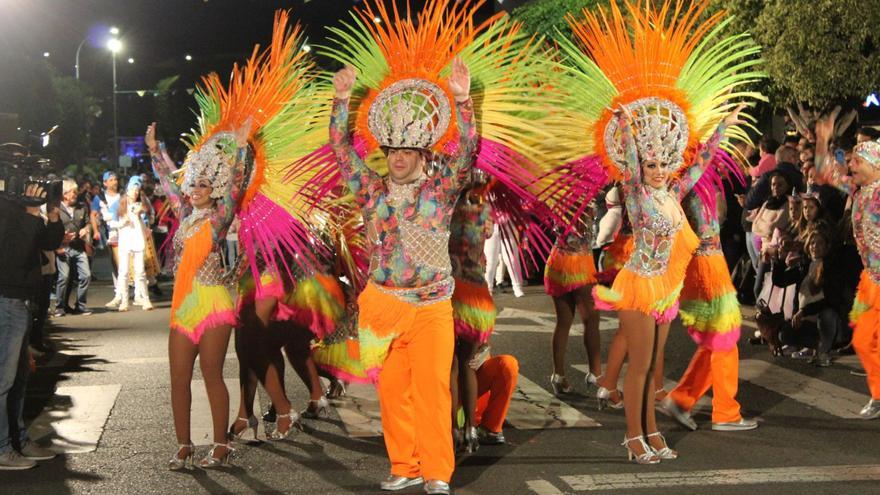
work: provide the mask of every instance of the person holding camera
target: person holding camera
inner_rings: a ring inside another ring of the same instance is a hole
[[[32,318],[29,310],[42,285],[41,264],[41,250],[53,250],[60,246],[65,235],[56,204],[47,209],[47,223],[40,216],[40,204],[46,202],[46,191],[42,185],[33,182],[26,185],[23,196],[0,196],[0,470],[19,470],[33,468],[38,460],[51,459],[55,455],[38,447],[29,440],[23,419],[23,407],[29,368],[27,352],[27,335]]]
[[[91,273],[89,264],[88,255],[92,252],[91,219],[89,207],[85,204],[78,201],[78,187],[75,181],[66,178],[63,182],[62,197],[59,212],[66,234],[74,233],[72,240],[65,239],[57,253],[57,273],[56,294],[58,307],[55,313],[56,317],[65,316],[67,309],[67,289],[71,279],[71,266],[75,266],[77,275],[77,302],[72,314],[88,315],[93,313],[87,308],[87,293],[91,279]]]

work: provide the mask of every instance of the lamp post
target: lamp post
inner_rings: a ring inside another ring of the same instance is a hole
[[[119,152],[118,129],[117,95],[116,58],[117,53],[122,50],[122,42],[116,38],[111,38],[107,44],[107,48],[111,51],[112,57],[112,67],[113,89],[112,99],[113,109],[113,128],[114,150],[114,163],[113,168],[118,167]]]
[[[75,55],[75,77],[78,81],[80,78],[80,65],[79,61],[81,49],[86,42],[87,41],[92,38],[92,34],[88,34],[78,45]],[[115,37],[119,34],[119,29],[116,27],[110,27],[108,31],[109,34]]]

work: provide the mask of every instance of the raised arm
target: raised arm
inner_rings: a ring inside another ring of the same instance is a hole
[[[737,108],[718,125],[712,135],[702,146],[693,163],[687,169],[679,181],[679,200],[683,199],[693,188],[700,179],[707,168],[712,162],[726,131],[730,126],[742,123],[738,118],[739,114],[747,104],[740,104]]]
[[[816,167],[818,182],[822,184],[828,184],[842,191],[847,194],[851,194],[855,191],[853,184],[849,182],[845,166],[835,163],[834,159],[829,152],[829,144],[833,136],[833,132],[836,118],[842,108],[838,105],[830,114],[819,119],[815,122],[816,136],[816,147],[814,161]]]
[[[369,185],[381,180],[380,176],[368,167],[352,146],[348,124],[349,118],[349,100],[356,77],[355,69],[347,65],[334,76],[334,84],[335,94],[330,121],[329,131],[330,143],[343,178],[358,203],[363,206],[369,200]]]
[[[184,206],[183,195],[182,191],[172,177],[172,173],[178,169],[166,151],[164,144],[156,140],[156,124],[154,121],[147,129],[145,136],[145,141],[151,156],[152,166],[155,173],[158,177],[162,188],[165,192],[169,203],[179,218],[184,216],[182,210]]]
[[[243,126],[235,131],[236,150],[234,163],[232,165],[232,179],[229,190],[226,194],[217,201],[215,211],[211,218],[213,238],[215,243],[224,241],[228,229],[235,217],[238,202],[241,197],[244,171],[247,160],[253,159],[247,141],[251,126],[251,121],[249,118]]]
[[[457,127],[459,131],[459,144],[456,156],[442,174],[451,179],[450,184],[453,190],[459,190],[468,180],[478,142],[473,111],[473,103],[469,96],[470,86],[470,76],[468,67],[459,57],[453,60],[451,73],[447,81],[447,85],[455,101]]]
[[[641,167],[638,159],[638,155],[631,124],[631,115],[629,115],[627,110],[624,106],[622,111],[618,111],[616,115],[624,157],[623,181],[621,181],[621,189],[625,199],[635,199],[635,190],[641,185]]]

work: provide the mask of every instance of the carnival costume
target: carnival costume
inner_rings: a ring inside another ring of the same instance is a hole
[[[559,45],[570,61],[573,102],[569,107],[578,126],[561,123],[562,144],[592,151],[592,157],[583,158],[589,167],[604,166],[612,178],[620,178],[628,217],[633,228],[633,253],[610,287],[594,286],[594,298],[598,308],[608,310],[635,310],[653,316],[660,323],[671,321],[677,313],[678,299],[688,262],[699,242],[677,205],[700,178],[725,135],[742,136],[743,131],[735,126],[728,130],[723,122],[711,133],[712,127],[733,109],[735,99],[755,94],[731,91],[759,75],[751,69],[759,61],[751,59],[758,47],[744,35],[721,38],[721,32],[731,19],[722,20],[723,12],[716,13],[697,27],[697,20],[708,4],[697,0],[684,9],[683,2],[665,2],[658,8],[641,8],[627,3],[627,17],[613,1],[609,16],[599,16],[586,10],[584,20],[570,19],[574,33],[587,53],[565,39]],[[641,181],[641,162],[663,163],[679,173],[667,189],[653,190]],[[666,201],[674,202],[682,220],[674,225],[659,209]],[[611,112],[624,105],[633,121],[625,123]],[[592,98],[579,97],[591,93]]]
[[[849,315],[850,325],[853,329],[853,346],[861,361],[867,374],[867,382],[871,399],[862,411],[862,418],[871,419],[880,416],[880,346],[877,341],[880,334],[880,180],[858,187],[854,186],[847,178],[845,169],[824,163],[825,156],[816,155],[816,163],[823,180],[852,196],[852,218],[853,232],[864,269],[861,274],[853,307]],[[865,141],[856,146],[852,152],[876,170],[880,168],[880,141]]]
[[[560,297],[575,290],[597,283],[597,274],[592,250],[593,238],[594,207],[589,207],[583,213],[579,228],[570,232],[559,234],[545,266],[544,284],[547,294],[553,297]]]
[[[448,482],[454,468],[450,419],[451,403],[449,380],[454,342],[451,298],[454,288],[449,250],[450,227],[455,203],[474,165],[523,197],[535,197],[524,188],[535,178],[524,165],[540,137],[527,142],[523,136],[547,135],[524,114],[540,102],[535,90],[545,68],[535,56],[539,46],[520,33],[518,26],[498,16],[476,27],[471,19],[482,2],[449,4],[432,2],[414,19],[401,17],[395,6],[391,12],[378,2],[366,2],[352,25],[330,31],[347,43],[327,54],[356,69],[359,75],[350,100],[335,100],[330,123],[330,146],[344,181],[364,215],[370,257],[369,282],[358,298],[358,341],[346,345],[359,357],[365,375],[378,384],[385,442],[391,461],[391,476]],[[411,183],[395,184],[367,166],[380,149],[416,148],[434,154],[423,174]],[[474,94],[482,113],[482,136],[477,139],[472,100],[454,102],[443,78],[454,57],[460,57],[470,69],[470,76],[484,92]],[[349,124],[349,106],[353,113],[353,134]]]
[[[485,241],[492,235],[493,227],[490,204],[487,197],[489,185],[482,185],[470,189],[463,193],[456,206],[451,220],[449,249],[455,286],[452,299],[455,336],[481,345],[487,342],[493,330],[496,313],[494,301],[488,287],[485,277],[486,258],[484,252]]]
[[[712,405],[712,420],[714,424],[741,423],[740,405],[735,398],[738,386],[738,370],[739,358],[737,344],[740,334],[741,310],[720,243],[720,229],[716,201],[719,194],[723,194],[723,186],[714,168],[710,167],[684,201],[685,215],[701,241],[687,268],[680,304],[680,317],[688,332],[698,346],[689,366],[675,388],[670,392],[664,404],[677,419],[682,412],[689,416],[689,412],[711,386],[713,392]],[[696,424],[685,418],[682,423],[691,428]],[[734,173],[739,171],[733,163],[726,161]],[[718,152],[719,158],[725,156],[723,152]],[[741,173],[736,179],[743,181]]]

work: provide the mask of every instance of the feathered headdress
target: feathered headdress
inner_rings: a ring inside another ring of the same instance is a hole
[[[193,165],[203,162],[208,166],[187,168],[186,173],[194,176],[202,170],[211,170],[216,157],[227,148],[228,131],[238,129],[251,120],[248,142],[253,152],[253,167],[246,176],[238,212],[241,223],[238,237],[256,274],[258,258],[271,269],[288,268],[288,260],[295,259],[301,264],[307,263],[315,249],[314,237],[308,227],[309,204],[299,192],[317,171],[306,168],[297,168],[294,180],[283,180],[290,166],[326,142],[326,123],[331,109],[326,97],[313,82],[316,75],[311,58],[301,49],[302,38],[299,26],[289,27],[289,12],[279,11],[275,16],[271,45],[263,51],[258,44],[244,66],[235,65],[226,88],[216,72],[204,77],[196,95],[199,108],[198,126],[187,138]]]
[[[611,1],[610,10],[585,11],[578,17],[570,14],[568,18],[577,42],[561,40],[559,44],[565,70],[561,83],[569,95],[564,111],[553,117],[552,125],[558,138],[551,143],[558,149],[569,150],[573,162],[580,161],[579,174],[597,176],[599,166],[604,167],[611,178],[619,179],[622,175],[617,123],[612,114],[623,104],[630,110],[637,150],[641,160],[659,160],[675,167],[690,165],[702,141],[708,138],[722,119],[734,109],[738,100],[766,99],[758,93],[744,90],[743,86],[765,76],[757,70],[759,47],[746,33],[727,36],[722,34],[731,20],[722,10],[701,21],[709,0],[665,0],[658,6],[649,0],[636,3],[625,1],[623,12],[616,1]],[[726,131],[726,136],[749,141],[744,128],[735,125]],[[584,198],[574,200],[569,193],[561,204],[581,204]],[[723,146],[731,153],[737,153],[725,142]],[[556,191],[557,195],[565,196],[568,191]]]

